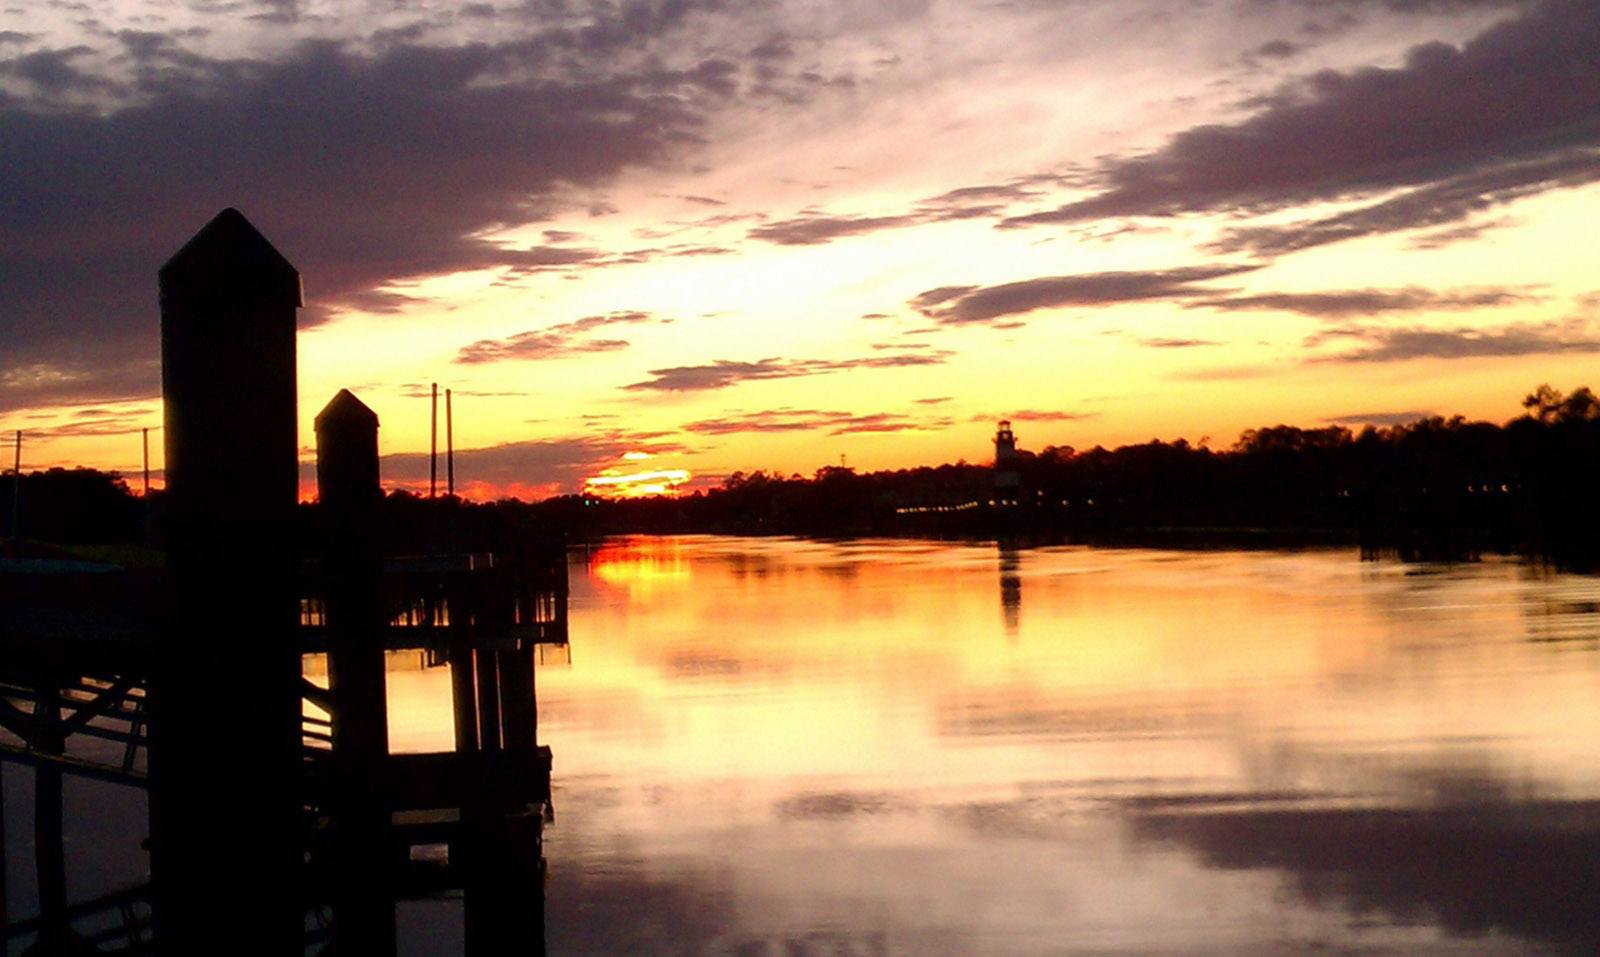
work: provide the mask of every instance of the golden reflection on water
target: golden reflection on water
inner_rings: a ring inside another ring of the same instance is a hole
[[[1534,942],[1564,950],[1600,949],[1600,927],[1541,908],[1530,884],[1558,881],[1573,905],[1600,905],[1587,853],[1600,831],[1600,606],[1600,583],[1507,561],[1450,567],[1358,562],[1353,552],[1178,552],[696,537],[622,539],[573,558],[570,664],[539,670],[541,738],[554,749],[558,824],[549,834],[551,951],[762,953],[1297,953],[1321,945],[1394,953],[1523,953]],[[448,748],[450,737],[447,670],[389,671],[396,748]],[[1506,862],[1528,855],[1546,864],[1520,870]]]

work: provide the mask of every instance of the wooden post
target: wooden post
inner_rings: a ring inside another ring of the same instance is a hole
[[[339,954],[394,954],[396,945],[395,919],[386,858],[389,819],[386,793],[381,789],[388,765],[388,738],[381,593],[381,557],[375,543],[380,495],[376,415],[348,390],[341,390],[316,418],[318,490],[324,531],[324,572],[330,687],[333,704],[333,789],[331,801],[335,839],[334,936]]]
[[[20,500],[22,481],[21,464],[22,430],[15,430],[14,444],[13,489],[11,523],[10,529],[12,539],[20,539]]]
[[[432,383],[430,430],[430,476],[429,499],[436,497],[437,483],[437,446],[438,402],[438,383]]]
[[[46,953],[66,953],[70,930],[68,916],[63,834],[62,773],[60,767],[45,759],[35,765],[35,813],[34,817],[36,868],[41,922],[40,941]],[[37,683],[33,733],[35,750],[45,757],[60,756],[64,750],[56,674],[40,676]]]
[[[295,542],[290,538],[298,492],[295,313],[302,303],[299,273],[238,211],[229,208],[214,218],[160,269],[166,476],[171,522],[167,557],[176,605],[158,643],[150,685],[150,805],[153,914],[161,953],[300,953],[304,936],[301,706]]]
[[[476,705],[474,651],[469,641],[459,637],[452,637],[449,644],[455,740],[455,751],[464,754],[476,752],[479,746],[478,724],[478,710]]]
[[[543,953],[542,796],[530,795],[530,777],[537,760],[535,696],[531,645],[495,649],[480,641],[476,654],[481,779],[463,806],[465,868],[463,895],[466,953],[471,956],[504,952]],[[492,632],[509,631],[514,617],[510,603],[497,603],[477,608],[478,626]]]
[[[445,392],[446,402],[446,436],[447,454],[446,458],[447,470],[447,495],[454,497],[455,492],[454,479],[453,448],[453,423],[452,390],[447,388]]]
[[[153,529],[152,510],[150,498],[149,432],[149,428],[145,426],[142,430],[143,450],[143,466],[142,505],[144,525],[143,534],[144,543],[148,546],[152,544],[153,538]]]
[[[9,911],[7,903],[9,890],[9,885],[7,863],[9,859],[5,834],[4,791],[4,767],[6,762],[0,760],[0,930],[9,926]]]

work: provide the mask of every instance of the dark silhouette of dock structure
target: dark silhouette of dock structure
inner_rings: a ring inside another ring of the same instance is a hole
[[[380,491],[376,415],[347,389],[339,392],[316,419],[320,543],[316,559],[302,562],[292,520],[298,493],[294,319],[302,303],[299,274],[241,214],[229,208],[207,225],[160,270],[168,517],[165,568],[139,570],[75,562],[11,560],[0,563],[0,741],[3,764],[32,766],[39,913],[17,920],[0,910],[4,941],[31,940],[29,953],[394,954],[396,899],[461,890],[467,953],[544,953],[542,828],[550,814],[550,751],[538,744],[534,659],[537,644],[566,643],[566,566],[561,552],[508,561],[480,553],[385,559],[374,544]],[[149,791],[149,882],[96,899],[69,901],[63,840],[62,779],[70,774]],[[389,754],[384,654],[408,648],[451,668],[456,747],[440,754]],[[328,688],[302,677],[306,653],[327,654]],[[415,862],[413,847],[446,845],[444,863]]]

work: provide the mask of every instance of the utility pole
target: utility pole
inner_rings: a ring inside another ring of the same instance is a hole
[[[446,402],[447,478],[447,494],[454,497],[453,438],[452,390],[447,388],[445,392]]]
[[[22,482],[21,464],[22,430],[15,430],[14,439],[13,495],[11,524],[11,537],[15,540],[20,539],[20,498]]]
[[[436,496],[437,486],[437,447],[438,403],[438,384],[433,382],[431,393],[430,448],[430,475],[429,496],[430,500]]]

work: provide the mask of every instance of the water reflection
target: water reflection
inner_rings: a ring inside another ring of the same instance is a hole
[[[1003,624],[1006,634],[1013,637],[1017,635],[1020,627],[1022,593],[1021,554],[1016,545],[1003,540],[997,544],[999,555],[999,585]]]
[[[547,836],[551,952],[724,953],[1300,953],[1316,947],[1394,953],[1594,952],[1596,840],[1600,840],[1600,660],[1589,643],[1550,636],[1594,634],[1595,579],[1533,573],[1515,561],[1444,567],[1358,562],[1355,553],[1184,553],[1056,548],[1017,550],[898,541],[832,542],[690,538],[620,540],[573,567],[571,623],[582,654],[567,668],[541,671],[541,735],[562,757],[556,788],[563,819]]]

